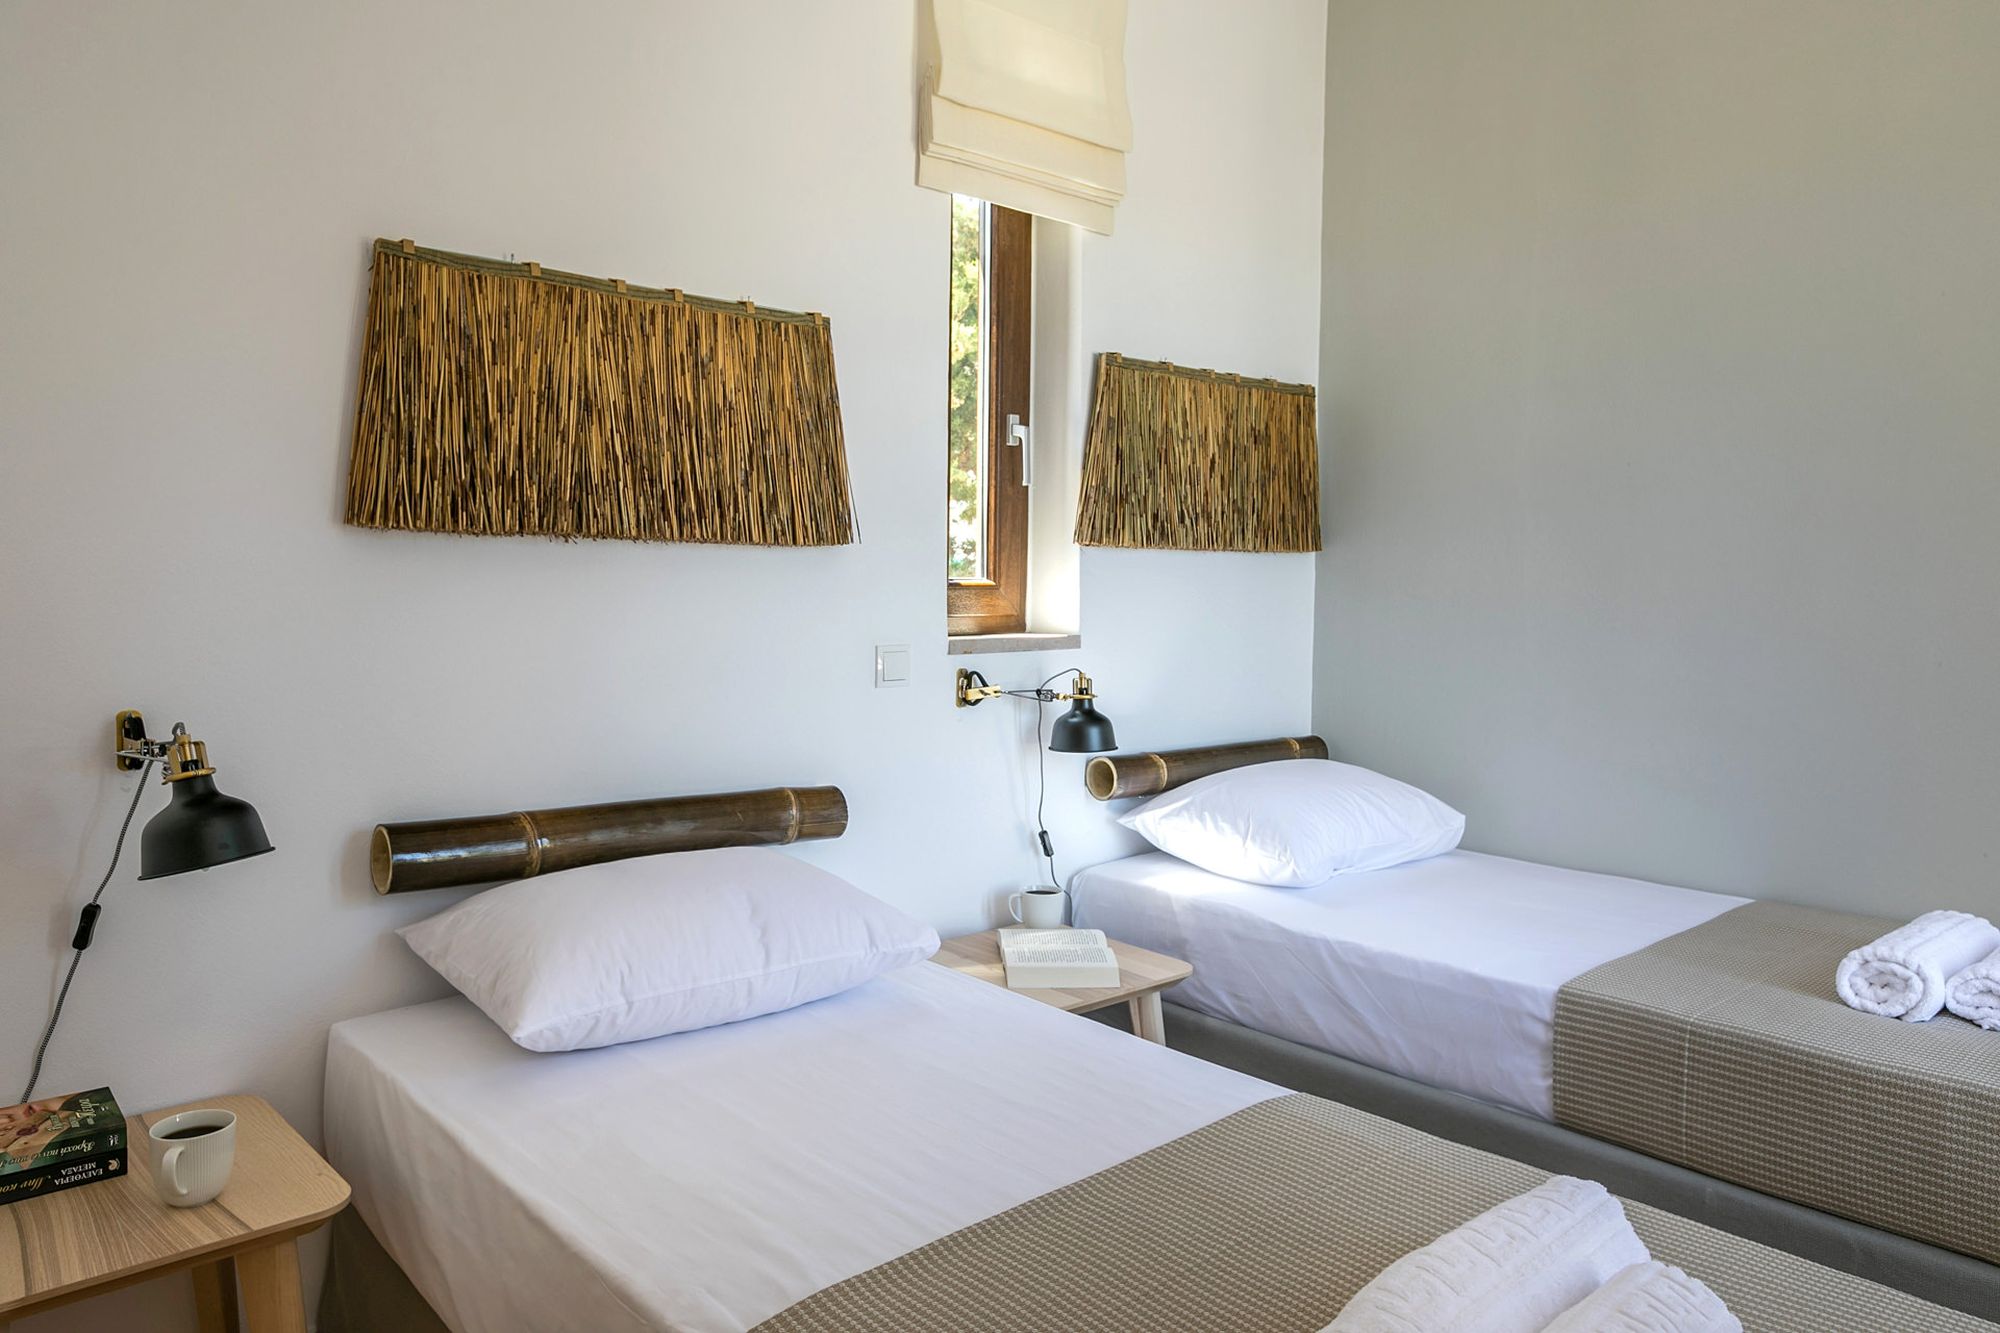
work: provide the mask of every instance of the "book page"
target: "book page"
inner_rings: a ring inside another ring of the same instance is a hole
[[[1096,964],[1114,964],[1115,958],[1102,931],[1063,928],[1053,929],[1002,930],[1000,936],[1003,959],[1008,965]]]

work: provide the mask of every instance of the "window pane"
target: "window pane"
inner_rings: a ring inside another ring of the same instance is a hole
[[[965,580],[985,578],[984,468],[986,464],[983,341],[985,204],[975,199],[954,195],[951,204],[948,449],[949,453],[948,534],[948,579]]]

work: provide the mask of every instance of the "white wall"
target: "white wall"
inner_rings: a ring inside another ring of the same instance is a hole
[[[0,936],[1,1096],[17,1090],[77,906],[99,875],[130,784],[105,758],[112,711],[141,706],[158,730],[181,718],[210,743],[222,786],[260,806],[278,853],[210,874],[136,886],[122,869],[48,1067],[45,1091],[108,1082],[134,1108],[252,1088],[316,1134],[325,1026],[336,1019],[436,996],[444,989],[389,932],[451,898],[376,901],[367,885],[363,840],[374,821],[781,783],[840,783],[852,804],[851,833],[799,853],[952,930],[988,923],[995,895],[1033,878],[1026,710],[951,708],[942,587],[946,199],[912,185],[913,7],[905,0],[858,3],[144,3],[31,2],[0,15],[0,607],[6,762],[0,765],[0,847],[10,928]],[[338,523],[369,242],[380,235],[830,315],[864,543],[830,552],[467,539],[354,531]],[[1297,0],[1243,7],[1147,0],[1133,7],[1128,53],[1137,144],[1116,236],[1083,244],[1083,347],[1311,380],[1317,361],[1323,3]],[[1308,558],[1086,552],[1081,573],[1085,652],[981,662],[1007,683],[1087,664],[1127,745],[1165,745],[1294,732],[1309,719],[1312,564]],[[1056,756],[1050,813],[1065,871],[1129,845],[1080,791],[1081,761]],[[167,1284],[22,1324],[24,1330],[179,1327],[184,1287]],[[872,690],[872,644],[906,639],[917,647],[912,688]]]
[[[1989,0],[1480,0],[1332,0],[1329,35],[1323,379],[1329,548],[1319,566],[1315,718],[1343,755],[1423,784],[1468,812],[1468,845],[1537,859],[1890,914],[1945,904],[2000,911],[1990,826],[2000,799],[2000,615],[2000,78],[2000,7]]]

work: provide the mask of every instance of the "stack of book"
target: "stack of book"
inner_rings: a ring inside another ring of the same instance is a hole
[[[0,1109],[0,1205],[124,1175],[127,1169],[127,1128],[125,1118],[108,1087],[43,1099]]]

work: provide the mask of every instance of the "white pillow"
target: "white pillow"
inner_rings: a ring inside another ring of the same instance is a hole
[[[1462,840],[1465,817],[1425,792],[1365,769],[1333,761],[1301,759],[1258,764],[1211,775],[1159,796],[1118,819],[1163,851],[1219,875],[1281,888],[1317,885],[1338,874],[1377,870],[1450,851]]]
[[[881,973],[927,959],[940,947],[937,932],[825,871],[768,848],[726,848],[646,857],[574,869],[490,889],[398,932],[416,952],[524,1048],[545,1052],[600,1047],[687,1031],[780,1011],[854,987]]]

